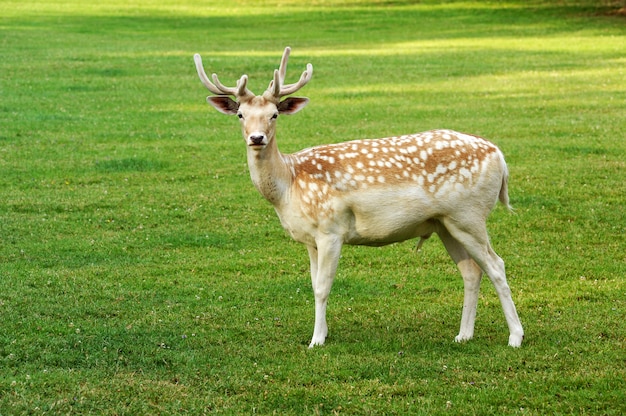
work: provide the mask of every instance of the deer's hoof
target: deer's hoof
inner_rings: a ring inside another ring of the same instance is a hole
[[[472,339],[474,337],[471,335],[458,334],[454,339],[455,342],[460,343],[466,342]]]
[[[520,334],[511,334],[509,338],[509,341],[508,345],[512,347],[517,348],[521,347],[521,346],[524,336],[523,334],[519,335]]]

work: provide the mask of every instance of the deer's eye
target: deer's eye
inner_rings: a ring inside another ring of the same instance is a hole
[[[271,120],[276,120],[278,116],[278,113],[274,113],[271,118]]]
[[[243,119],[244,118],[242,113],[240,112],[238,112],[237,115],[239,119]]]

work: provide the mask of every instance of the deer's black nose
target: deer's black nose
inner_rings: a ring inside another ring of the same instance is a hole
[[[249,138],[251,144],[254,145],[259,145],[263,144],[265,137],[264,135],[251,135]]]

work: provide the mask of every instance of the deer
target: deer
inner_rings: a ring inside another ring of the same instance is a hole
[[[239,117],[245,144],[250,177],[258,192],[273,205],[283,228],[296,241],[305,245],[308,252],[315,310],[314,328],[309,348],[325,344],[328,334],[326,315],[328,301],[343,245],[381,246],[418,238],[417,248],[435,232],[460,271],[465,286],[460,329],[454,341],[463,342],[473,338],[481,278],[485,273],[494,286],[502,307],[509,331],[508,346],[521,347],[524,333],[506,278],[504,262],[491,247],[486,225],[487,217],[499,201],[510,210],[508,191],[508,170],[503,154],[496,145],[478,136],[443,129],[377,139],[364,139],[316,146],[290,154],[280,153],[276,139],[277,117],[296,114],[308,104],[309,98],[290,96],[311,81],[313,68],[309,62],[296,83],[286,84],[285,77],[291,48],[287,46],[264,94],[256,95],[247,88],[248,76],[243,74],[232,88],[223,85],[214,72],[211,81],[205,72],[201,56],[194,54],[196,70],[203,85],[213,94],[207,97],[208,103],[221,113]]]

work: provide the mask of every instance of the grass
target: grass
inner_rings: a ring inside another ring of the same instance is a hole
[[[0,348],[0,415],[39,414],[522,414],[622,414],[626,411],[625,234],[626,29],[620,2],[606,0],[441,2],[320,0],[315,2],[241,0],[223,5],[216,1],[56,2],[4,0],[0,26]],[[460,317],[462,282],[439,242],[431,240],[417,256],[411,242],[378,249],[345,247],[328,313],[331,336],[324,347],[307,350],[314,317],[305,249],[287,238],[270,206],[256,192],[249,180],[238,123],[209,109],[190,57],[202,52],[207,71],[216,71],[227,84],[247,72],[254,92],[264,89],[285,45],[292,46],[292,77],[312,61],[316,74],[302,93],[312,99],[308,108],[297,116],[281,119],[278,141],[286,153],[316,144],[405,133],[443,127],[484,135],[503,148],[511,171],[510,193],[516,214],[497,208],[488,221],[494,246],[507,263],[509,281],[527,335],[521,350],[508,349],[506,325],[491,283],[483,283],[474,341],[453,344]]]

